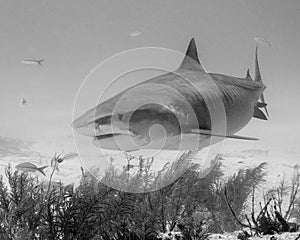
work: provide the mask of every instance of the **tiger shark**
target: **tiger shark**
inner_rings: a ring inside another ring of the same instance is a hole
[[[182,62],[176,70],[144,81],[131,87],[100,103],[72,122],[72,126],[77,132],[92,137],[96,145],[103,149],[126,151],[133,151],[143,149],[188,150],[199,150],[228,138],[247,140],[259,140],[256,138],[236,135],[236,133],[248,124],[252,117],[267,121],[268,114],[263,93],[266,87],[262,81],[258,60],[258,45],[255,52],[255,77],[253,81],[248,69],[246,76],[242,78],[215,73],[207,73],[200,62],[194,37],[192,38],[188,46],[186,53]]]

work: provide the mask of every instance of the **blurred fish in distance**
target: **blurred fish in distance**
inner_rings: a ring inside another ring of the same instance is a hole
[[[37,59],[30,57],[32,58],[28,58],[21,60],[21,63],[29,65],[37,65],[37,64],[41,66],[43,66],[42,63],[44,60],[44,59],[37,60]]]
[[[137,30],[130,33],[131,38],[132,37],[135,38],[141,35],[142,33],[142,31]]]
[[[267,46],[271,47],[271,43],[267,40],[265,38],[259,37],[254,37],[254,40],[258,43],[264,45],[269,45]]]
[[[74,158],[79,157],[78,153],[70,152],[72,153],[68,153],[64,155],[55,153],[54,158],[53,156],[52,162],[62,163],[65,160],[73,159]]]
[[[65,160],[69,160],[74,158],[79,157],[78,153],[72,152],[70,153],[68,153],[58,159],[58,162],[61,162]]]
[[[20,105],[23,107],[27,106],[27,100],[24,98],[23,97],[20,101]]]
[[[59,169],[59,165],[65,160],[73,159],[74,158],[80,156],[76,153],[72,152],[64,155],[55,153],[51,160],[51,167],[55,169],[58,173],[60,171]]]
[[[35,172],[37,171],[41,173],[45,176],[46,176],[46,175],[43,170],[49,166],[38,167],[34,164],[29,162],[23,162],[25,163],[21,163],[15,166],[16,169],[24,172]]]
[[[269,153],[269,150],[259,149],[246,149],[248,150],[243,150],[241,153],[247,157],[261,156],[263,156],[267,157]]]

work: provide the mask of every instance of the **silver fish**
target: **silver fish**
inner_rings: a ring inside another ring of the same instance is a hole
[[[23,171],[24,172],[33,172],[38,171],[44,175],[45,176],[46,176],[43,170],[49,166],[38,167],[34,164],[29,162],[23,162],[25,163],[21,163],[15,166],[16,169],[19,170]]]
[[[267,109],[263,93],[266,88],[262,81],[258,63],[257,48],[255,54],[255,80],[251,78],[248,70],[245,79],[216,73],[207,73],[199,61],[195,40],[191,39],[186,54],[178,69],[174,71],[145,81],[123,91],[86,112],[72,123],[72,127],[77,131],[84,134],[93,128],[94,143],[101,148],[114,150],[131,151],[142,149],[187,150],[197,150],[228,138],[251,140],[258,140],[257,138],[245,137],[234,134],[248,124],[252,117],[268,120],[261,108]]]
[[[56,152],[52,160],[53,164],[56,160],[58,163],[62,163],[65,159],[66,160],[72,159],[75,158],[80,156],[76,153],[73,152],[69,153],[68,153],[62,156],[62,154],[56,154]]]
[[[134,38],[135,38],[141,35],[143,33],[141,31],[137,30],[138,31],[134,31],[130,33],[130,36]]]
[[[42,61],[43,63],[44,59],[40,59],[38,60],[34,58],[29,58],[21,60],[21,63],[26,64],[33,65],[40,64],[38,65],[42,66]]]

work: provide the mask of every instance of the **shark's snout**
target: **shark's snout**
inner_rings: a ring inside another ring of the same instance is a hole
[[[82,128],[86,126],[85,122],[84,122],[79,118],[75,119],[71,124],[71,126],[72,128],[78,130],[76,129]]]
[[[90,125],[95,125],[95,119],[96,113],[95,108],[93,108],[74,120],[71,125],[73,129],[77,129],[87,127]]]

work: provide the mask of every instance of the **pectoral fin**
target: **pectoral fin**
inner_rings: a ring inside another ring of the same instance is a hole
[[[220,137],[227,138],[237,139],[246,140],[258,140],[260,139],[250,137],[246,137],[237,135],[227,134],[222,134],[211,132],[210,130],[200,129],[192,129],[192,133],[204,135]]]

